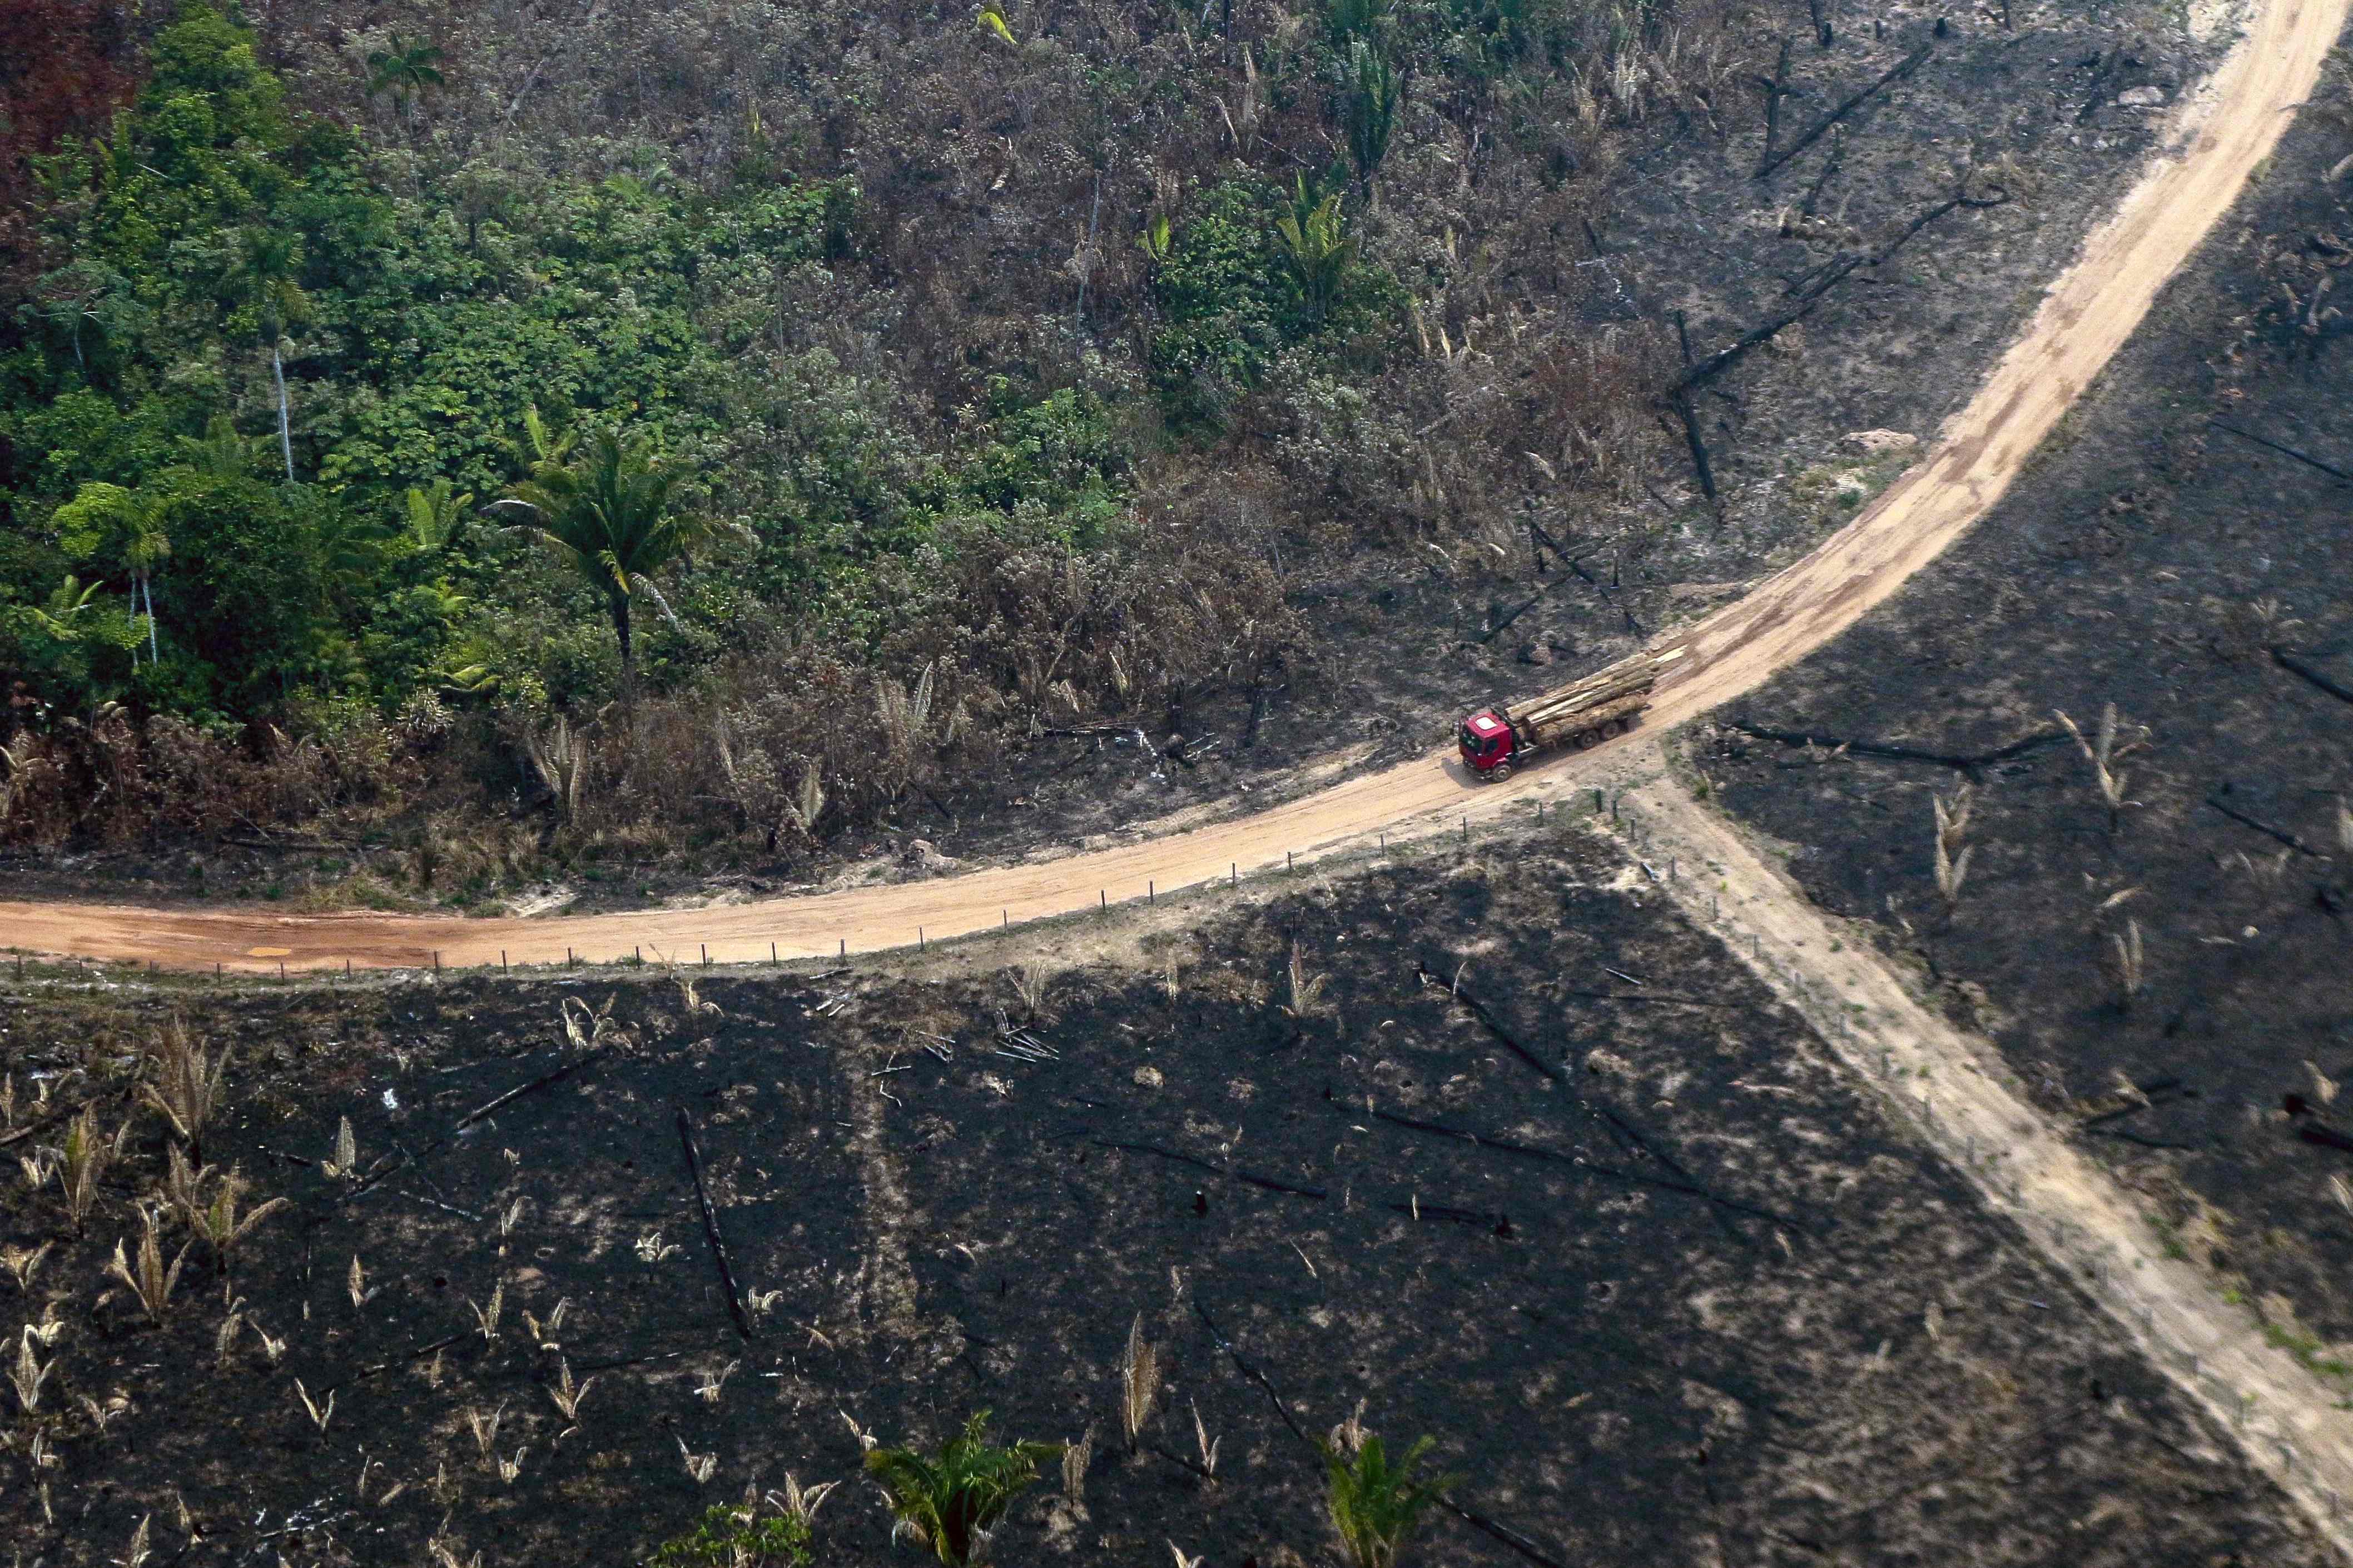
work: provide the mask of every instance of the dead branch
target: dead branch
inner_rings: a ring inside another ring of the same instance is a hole
[[[1933,54],[1934,41],[1924,43],[1870,85],[1857,91],[1830,111],[1782,152],[1768,155],[1760,164],[1755,178],[1767,177],[1884,89],[1911,74]]]

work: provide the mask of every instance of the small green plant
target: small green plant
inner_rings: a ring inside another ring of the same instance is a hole
[[[749,1502],[715,1505],[705,1511],[693,1530],[661,1545],[649,1560],[649,1568],[797,1568],[811,1562],[811,1529],[806,1518],[793,1513],[763,1516],[755,1505]]]
[[[987,1410],[974,1414],[961,1432],[930,1459],[912,1449],[876,1448],[865,1454],[866,1469],[880,1483],[899,1522],[894,1534],[903,1533],[934,1552],[939,1562],[952,1568],[976,1568],[991,1537],[1018,1497],[1039,1479],[1039,1464],[1060,1458],[1063,1445],[1018,1441],[1000,1448],[986,1442]]]
[[[1377,1436],[1363,1433],[1351,1447],[1345,1427],[1335,1433],[1335,1441],[1321,1446],[1327,1464],[1329,1513],[1354,1568],[1391,1568],[1427,1509],[1461,1479],[1451,1475],[1416,1480],[1413,1474],[1436,1440],[1423,1436],[1393,1468]]]

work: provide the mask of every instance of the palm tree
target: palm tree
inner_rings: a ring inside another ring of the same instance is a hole
[[[81,486],[73,500],[58,509],[52,521],[67,545],[79,555],[91,555],[111,543],[118,545],[132,577],[134,612],[143,596],[152,663],[161,661],[151,583],[154,569],[171,554],[171,543],[154,498],[109,483],[92,482]],[[135,667],[135,643],[132,651]]]
[[[391,89],[405,119],[408,116],[413,100],[427,88],[443,85],[444,79],[435,64],[446,57],[439,47],[410,40],[396,32],[391,37],[389,48],[374,51],[365,59],[371,74],[367,89],[369,97]]]
[[[551,437],[534,409],[527,416],[529,475],[490,510],[525,518],[513,527],[540,540],[602,593],[618,641],[624,688],[635,683],[632,603],[642,593],[674,624],[676,619],[653,580],[655,575],[722,531],[721,526],[674,509],[671,497],[678,477],[661,467],[647,437],[626,438],[612,429],[597,430],[575,457],[572,436]]]
[[[1354,1568],[1392,1568],[1425,1510],[1461,1479],[1455,1476],[1416,1479],[1415,1472],[1435,1440],[1424,1436],[1411,1446],[1400,1462],[1390,1465],[1379,1437],[1364,1433],[1351,1452],[1343,1433],[1355,1425],[1353,1419],[1334,1432],[1335,1442],[1319,1445],[1327,1464],[1327,1510]]]
[[[1348,237],[1339,193],[1321,195],[1308,188],[1303,175],[1274,225],[1278,240],[1294,275],[1294,282],[1318,326],[1338,292],[1354,255],[1354,240]]]
[[[248,302],[254,307],[262,341],[270,353],[279,408],[281,449],[288,482],[293,482],[288,400],[282,368],[282,341],[285,325],[306,318],[310,302],[298,283],[299,250],[295,237],[254,226],[243,232],[236,279]]]
[[[900,1528],[951,1568],[976,1568],[991,1535],[1020,1492],[1037,1481],[1039,1463],[1060,1457],[1061,1444],[1018,1442],[1000,1449],[984,1440],[988,1413],[983,1410],[970,1418],[960,1435],[944,1444],[936,1458],[928,1458],[910,1449],[875,1448],[865,1454],[865,1467],[884,1490]]]

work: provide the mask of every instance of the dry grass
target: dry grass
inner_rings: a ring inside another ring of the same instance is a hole
[[[1967,876],[1972,850],[1965,842],[1973,805],[1973,785],[1964,783],[1949,801],[1943,795],[1932,796],[1936,826],[1935,873],[1936,886],[1949,910],[1956,907]]]
[[[202,1134],[218,1106],[232,1052],[225,1047],[217,1057],[207,1057],[202,1042],[191,1037],[181,1020],[174,1016],[151,1044],[147,1055],[155,1070],[154,1080],[140,1084],[141,1100],[165,1118],[176,1136],[186,1144],[200,1165]]]
[[[2095,739],[2087,740],[2074,721],[2063,710],[2054,710],[2055,717],[2074,739],[2093,767],[2097,794],[2108,811],[2112,833],[2119,827],[2124,808],[2140,804],[2126,798],[2127,776],[2116,763],[2146,743],[2140,740],[2120,740],[2122,728],[2115,703],[2105,704]]]
[[[2146,970],[2142,931],[2137,921],[2128,919],[2123,932],[2110,932],[2110,960],[2112,975],[2117,987],[2120,1007],[2128,1010],[2146,984]]]
[[[120,1238],[111,1264],[111,1272],[130,1288],[153,1323],[160,1325],[167,1319],[172,1298],[192,1243],[185,1243],[167,1267],[164,1262],[155,1210],[142,1206],[139,1212],[143,1226],[135,1262],[126,1254],[126,1242]]]
[[[77,1235],[81,1234],[97,1204],[102,1179],[120,1157],[130,1131],[127,1121],[109,1140],[98,1132],[94,1108],[87,1107],[68,1124],[67,1133],[58,1148],[47,1151],[66,1209]]]
[[[1049,995],[1055,977],[1039,965],[1016,965],[1008,971],[1008,979],[1017,998],[1023,1007],[1026,1021],[1031,1023],[1051,1023],[1059,1015]]]
[[[1144,1339],[1141,1314],[1134,1318],[1121,1364],[1121,1406],[1122,1425],[1131,1454],[1136,1450],[1144,1429],[1151,1417],[1159,1392],[1158,1363],[1155,1349]]]

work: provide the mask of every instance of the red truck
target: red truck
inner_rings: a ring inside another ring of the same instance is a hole
[[[1528,702],[1515,711],[1499,704],[1472,713],[1462,723],[1457,736],[1465,768],[1480,782],[1501,782],[1535,753],[1567,740],[1581,750],[1630,729],[1647,706],[1661,672],[1683,653],[1680,647],[1662,652],[1646,650]]]

